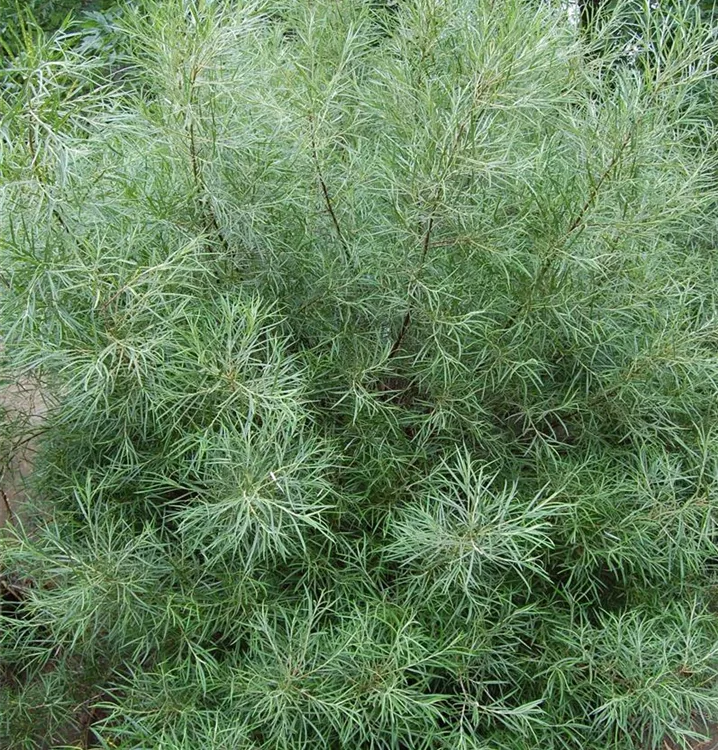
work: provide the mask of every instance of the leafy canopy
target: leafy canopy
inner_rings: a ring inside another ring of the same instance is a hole
[[[718,354],[713,79],[716,37],[688,4],[611,8],[586,36],[559,5],[511,0],[414,0],[386,4],[364,0],[147,0],[116,15],[109,44],[87,44],[87,32],[70,26],[50,37],[30,33],[2,69],[0,232],[3,375],[39,387],[47,404],[30,491],[39,508],[35,525],[16,523],[1,536],[0,745],[10,748],[57,746],[92,736],[105,747],[181,749],[318,748],[616,749],[684,741],[718,712],[715,600]],[[30,436],[8,417],[3,443],[7,452]]]

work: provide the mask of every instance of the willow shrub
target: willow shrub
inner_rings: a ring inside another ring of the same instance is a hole
[[[48,39],[31,34],[3,72],[0,206],[4,377],[38,383],[49,405],[31,489],[41,511],[36,527],[6,531],[1,546],[4,598],[0,636],[2,746],[15,749],[94,740],[108,747],[174,750],[268,748],[601,749],[688,742],[718,711],[718,625],[715,612],[718,486],[718,277],[715,252],[716,166],[709,88],[717,41],[688,4],[633,13],[634,44],[624,44],[627,8],[614,8],[585,39],[562,8],[510,0],[412,0],[388,6],[357,0],[239,2],[165,0],[127,9],[115,30],[124,65],[119,76],[70,29]]]

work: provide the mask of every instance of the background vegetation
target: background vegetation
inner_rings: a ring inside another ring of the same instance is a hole
[[[5,44],[15,51],[17,44],[17,37],[23,25],[28,23],[35,24],[48,33],[54,32],[69,18],[80,18],[87,14],[99,13],[116,8],[119,4],[114,0],[0,0],[0,36]]]
[[[387,5],[356,0],[225,3],[218,0],[147,0],[90,26],[15,35],[2,70],[0,232],[3,377],[35,382],[49,403],[32,489],[40,514],[32,530],[17,524],[0,538],[0,743],[3,747],[242,748],[658,748],[667,738],[683,744],[718,713],[718,624],[715,616],[718,350],[715,243],[716,169],[712,84],[717,37],[691,4],[612,6],[585,35],[560,6],[513,1],[417,0]],[[26,437],[7,423],[4,446]]]

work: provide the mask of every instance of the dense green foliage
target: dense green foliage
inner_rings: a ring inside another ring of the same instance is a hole
[[[41,29],[47,32],[54,32],[73,17],[81,17],[113,9],[119,4],[112,0],[0,0],[0,38],[2,42],[0,54],[15,53],[22,49],[22,37],[31,30]]]
[[[717,39],[691,10],[647,7],[630,18],[637,42],[626,47],[624,10],[616,7],[584,38],[562,8],[510,0],[408,0],[397,5],[354,0],[223,3],[218,0],[156,0],[119,18],[112,54],[123,62],[120,76],[80,33],[31,37],[3,70],[0,210],[4,376],[38,383],[49,405],[31,490],[41,512],[33,528],[18,525],[1,536],[0,747],[53,747],[93,730],[105,747],[181,750],[263,748],[615,749],[683,741],[703,718],[718,716],[718,624],[715,613],[718,488],[718,277],[715,252],[716,164],[708,87]],[[4,445],[23,439],[7,425]]]

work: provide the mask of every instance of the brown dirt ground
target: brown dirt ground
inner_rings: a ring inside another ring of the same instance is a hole
[[[697,730],[706,735],[710,735],[709,739],[705,741],[695,741],[691,746],[692,750],[718,750],[718,724],[714,723],[708,723],[697,721],[696,726]],[[665,741],[662,750],[681,750],[679,746],[674,743],[669,741]]]
[[[24,507],[26,497],[25,482],[31,471],[33,456],[35,452],[35,440],[22,438],[11,447],[9,461],[0,471],[0,528],[13,519],[27,520],[27,514]],[[20,424],[28,436],[38,428],[48,408],[38,386],[30,381],[18,381],[4,388],[0,394],[0,407],[3,413],[3,418],[10,422]]]

